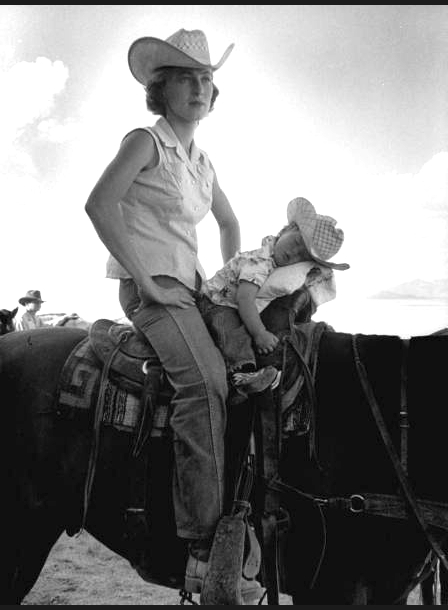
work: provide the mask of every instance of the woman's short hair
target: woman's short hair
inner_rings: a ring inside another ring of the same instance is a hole
[[[146,105],[148,110],[155,114],[166,117],[166,106],[163,91],[164,87],[169,76],[175,70],[180,69],[176,67],[164,67],[164,68],[157,69],[145,88],[146,94]],[[212,82],[213,88],[209,111],[210,113],[214,108],[214,102],[219,94],[219,90],[216,85]]]

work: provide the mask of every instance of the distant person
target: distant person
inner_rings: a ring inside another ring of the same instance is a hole
[[[218,93],[213,74],[224,62],[233,48],[230,44],[217,64],[212,64],[206,37],[203,31],[180,29],[165,40],[145,36],[133,42],[128,52],[128,62],[132,74],[145,89],[147,109],[160,116],[153,126],[137,127],[125,135],[114,158],[102,174],[89,197],[85,208],[100,238],[110,252],[107,275],[120,280],[119,298],[126,315],[151,343],[159,358],[173,389],[171,425],[175,440],[173,501],[178,536],[190,542],[185,578],[185,590],[195,593],[200,592],[216,527],[224,509],[224,448],[228,389],[223,358],[213,341],[197,306],[196,297],[203,289],[205,274],[198,258],[196,225],[211,211],[218,224],[223,262],[229,260],[240,247],[239,223],[225,194],[219,185],[214,168],[205,151],[197,147],[194,138],[199,123],[212,111]],[[258,580],[241,578],[242,597],[262,596]]]
[[[65,315],[55,324],[45,323],[40,316],[36,315],[41,308],[43,301],[39,290],[28,290],[25,296],[21,297],[18,301],[25,309],[24,313],[17,314],[14,320],[15,331],[35,329],[44,327],[63,326],[69,320],[74,319],[78,319],[79,316],[75,313]]]
[[[334,269],[344,270],[350,267],[345,263],[336,263],[328,261],[339,251],[345,237],[342,229],[336,227],[336,219],[316,213],[314,206],[306,198],[296,198],[289,202],[287,209],[288,224],[275,236],[268,236],[263,239],[261,247],[251,251],[239,252],[222,267],[205,285],[205,295],[201,302],[201,309],[205,321],[226,362],[230,386],[243,396],[256,392],[260,392],[270,386],[274,388],[279,379],[280,372],[272,366],[256,369],[256,351],[260,354],[267,354],[273,351],[278,344],[279,338],[265,328],[256,305],[256,298],[260,290],[275,269],[300,262],[313,261],[320,265]]]

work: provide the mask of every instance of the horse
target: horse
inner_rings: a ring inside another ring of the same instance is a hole
[[[443,513],[435,526],[431,525],[431,536],[442,546],[448,528],[443,510],[448,503],[448,492],[439,465],[443,463],[447,411],[439,399],[443,389],[448,343],[447,336],[412,337],[404,366],[402,341],[398,336],[352,335],[327,329],[320,338],[314,379],[315,401],[311,424],[299,433],[282,435],[279,471],[272,488],[288,518],[278,546],[280,592],[291,595],[294,604],[404,604],[410,591],[423,580],[431,549],[427,534],[417,523],[411,511],[384,509],[372,514],[366,509],[369,496],[399,499],[397,477],[379,433],[356,368],[354,354],[361,360],[395,447],[400,447],[404,428],[408,437],[407,472],[412,486],[419,499],[435,503]],[[0,572],[0,603],[19,605],[37,580],[50,551],[63,531],[73,536],[81,526],[110,549],[125,558],[145,581],[181,589],[186,557],[186,546],[176,535],[171,497],[172,439],[163,435],[150,440],[144,476],[148,486],[150,517],[154,522],[150,539],[130,534],[125,519],[130,486],[134,480],[133,434],[113,426],[103,427],[89,509],[83,523],[83,494],[89,459],[93,413],[61,410],[56,400],[60,376],[69,355],[87,336],[86,330],[60,327],[7,334],[0,339],[0,386],[3,398],[1,481],[3,492],[1,515],[4,528],[1,547],[3,568]],[[410,429],[400,427],[404,378]]]
[[[430,530],[439,547],[444,548],[447,540],[448,489],[443,485],[443,463],[444,431],[447,415],[439,401],[443,391],[443,364],[448,348],[447,333],[412,338],[409,343],[392,336],[332,334],[327,332],[320,343],[317,382],[316,456],[314,460],[309,460],[307,440],[294,439],[284,446],[282,475],[290,490],[286,490],[290,515],[301,515],[295,539],[288,539],[287,578],[291,579],[288,588],[297,603],[316,604],[405,604],[410,591],[430,576],[434,557],[427,535],[404,500],[401,511],[393,504],[402,492],[394,465],[386,449],[355,364],[354,349],[356,345],[394,447],[404,451],[408,477],[415,496],[428,500],[434,512],[440,511],[441,519]],[[304,560],[299,575],[291,569],[298,546]],[[364,504],[369,496],[380,503],[380,508],[369,513]],[[319,532],[321,537],[321,555],[317,543]]]
[[[0,336],[10,332],[14,331],[14,325],[13,320],[18,310],[18,306],[12,310],[4,309],[0,309]]]

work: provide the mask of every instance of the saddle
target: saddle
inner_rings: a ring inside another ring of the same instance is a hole
[[[141,395],[147,373],[151,370],[158,369],[160,377],[164,376],[160,361],[154,349],[140,331],[132,325],[119,324],[107,319],[99,319],[92,324],[89,333],[91,347],[103,366],[107,365],[109,369],[108,374],[121,386],[137,395]]]

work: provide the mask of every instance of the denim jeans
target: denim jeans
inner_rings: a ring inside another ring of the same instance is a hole
[[[238,310],[231,307],[223,306],[213,303],[206,295],[201,295],[198,300],[198,306],[209,331],[217,346],[223,355],[228,373],[232,373],[246,364],[252,364],[256,367],[256,357],[253,348],[252,339],[241,319]]]
[[[119,290],[119,301],[122,308],[127,318],[128,318],[130,321],[135,310],[139,307],[140,303],[140,297],[138,293],[138,289],[136,284],[133,279],[129,278],[130,279],[120,279]]]
[[[197,307],[192,306],[185,309],[153,303],[138,307],[136,311],[131,312],[131,304],[123,300],[124,310],[135,326],[144,333],[156,352],[174,391],[172,399],[173,412],[170,422],[174,435],[174,456],[173,499],[178,537],[193,539],[209,538],[214,534],[218,520],[222,516],[224,503],[224,439],[226,423],[226,401],[228,393],[224,360],[212,339]],[[128,297],[132,301],[132,290]]]

